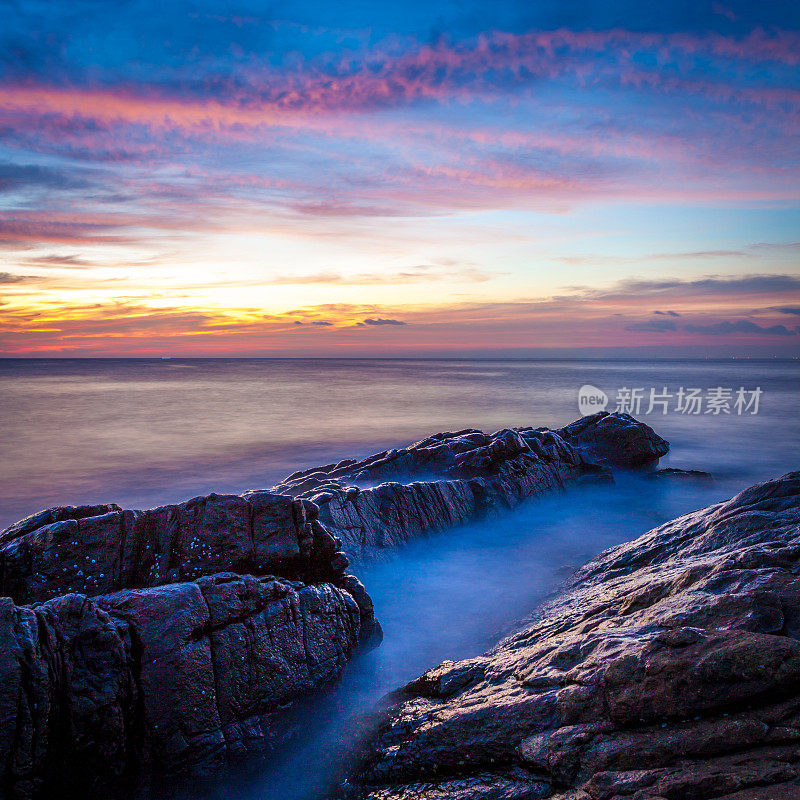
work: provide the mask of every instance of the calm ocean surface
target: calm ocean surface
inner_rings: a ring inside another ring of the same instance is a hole
[[[356,570],[372,595],[385,632],[384,645],[351,664],[339,689],[297,720],[296,739],[266,766],[204,788],[193,786],[185,796],[249,800],[317,800],[352,737],[350,725],[381,696],[441,661],[476,655],[512,629],[569,570],[608,546],[637,536],[665,520],[725,498],[755,482],[800,468],[800,362],[753,361],[660,362],[400,360],[0,360],[0,527],[50,505],[108,501],[139,509],[200,494],[269,487],[293,470],[409,443],[437,431],[474,427],[488,431],[522,425],[559,427],[578,417],[578,387],[590,383],[614,398],[621,387],[677,393],[679,388],[762,388],[758,414],[676,414],[672,397],[667,415],[638,413],[672,444],[672,452],[660,465],[708,470],[716,476],[713,484],[649,482],[636,475],[621,475],[616,485],[542,497],[503,517],[418,541],[387,559]]]
[[[653,362],[355,360],[0,360],[0,526],[50,505],[110,501],[129,507],[146,507],[215,490],[222,492],[269,486],[294,469],[408,443],[440,430],[474,427],[488,431],[519,425],[560,426],[579,416],[576,401],[579,386],[589,383],[613,395],[620,387],[698,387],[763,388],[760,412],[754,416],[642,415],[673,443],[672,464],[710,469],[737,487],[790,468],[800,435],[800,362]]]

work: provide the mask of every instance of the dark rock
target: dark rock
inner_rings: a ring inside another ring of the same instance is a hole
[[[115,505],[54,508],[24,520],[0,534],[0,589],[11,597],[0,600],[0,797],[27,799],[51,794],[64,783],[80,796],[103,797],[146,778],[208,771],[248,752],[269,752],[286,736],[290,704],[334,683],[357,648],[376,647],[382,636],[368,593],[355,577],[344,574],[348,564],[339,540],[318,521],[314,503],[268,492],[249,492],[242,496],[212,495],[148,511],[128,511]]]
[[[670,444],[657,435],[653,429],[624,413],[600,412],[580,419],[563,428],[556,431],[565,441],[580,451],[590,453],[592,459],[623,467],[636,468],[652,465],[668,452]]]
[[[350,460],[293,473],[273,491],[313,501],[319,506],[319,520],[342,540],[348,553],[358,559],[401,544],[425,533],[441,531],[500,510],[512,508],[535,495],[561,488],[570,483],[614,483],[608,463],[629,467],[653,464],[668,451],[668,444],[648,427],[628,415],[604,413],[583,418],[558,431],[529,428],[505,429],[490,435],[473,429],[437,434],[401,449],[381,452],[359,461]]]
[[[87,797],[105,796],[127,780],[208,770],[251,750],[268,751],[285,736],[287,705],[335,682],[357,647],[376,646],[382,634],[365,586],[346,572],[349,561],[341,546],[361,556],[365,549],[396,546],[421,533],[446,529],[583,477],[608,479],[609,470],[597,461],[631,462],[655,454],[655,433],[625,415],[607,415],[593,444],[576,429],[577,448],[557,432],[526,427],[488,435],[474,430],[438,434],[406,448],[295,473],[273,491],[208,496],[141,512],[112,505],[49,508],[0,532],[0,591],[11,598],[0,601],[0,787],[4,796],[26,800],[64,785]],[[539,797],[547,784],[528,781],[524,767],[514,764],[483,791],[480,776],[451,777],[441,796]],[[450,666],[420,682],[418,691],[431,698],[455,697],[485,680],[481,664]],[[793,658],[787,651],[780,668],[791,681]],[[548,719],[553,709],[530,708],[535,719]],[[619,713],[636,701],[619,694]],[[526,731],[527,711],[515,723]]]
[[[699,481],[708,483],[713,482],[713,477],[710,473],[698,470],[689,470],[674,468],[662,468],[645,474],[645,478],[651,480],[684,480]]]
[[[708,798],[779,800],[800,797],[800,475],[800,471],[746,490],[729,501],[674,520],[589,562],[523,629],[480,658],[442,664],[405,687],[382,714],[349,781],[352,796],[385,800],[443,798],[456,786],[463,797],[551,797],[566,800],[701,800]]]
[[[200,774],[252,749],[268,751],[287,735],[285,706],[336,681],[359,642],[361,612],[350,594],[331,585],[307,586],[290,581],[223,574],[182,583],[91,598],[71,593],[35,607],[15,606],[9,598],[0,599],[0,797],[15,798],[62,795],[66,786],[71,796],[107,797],[124,786],[126,779],[150,774],[163,777],[188,771]]]
[[[92,596],[128,588],[152,587],[222,572],[259,575],[275,575],[311,583],[327,582],[340,583],[347,565],[338,540],[317,521],[318,509],[313,503],[266,491],[252,491],[240,496],[214,494],[146,511],[124,510],[116,505],[56,508],[36,514],[0,533],[0,593],[13,597],[17,603],[40,602],[71,591]]]

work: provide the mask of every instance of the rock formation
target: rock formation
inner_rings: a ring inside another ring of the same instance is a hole
[[[368,557],[383,548],[392,548],[425,532],[440,531],[478,518],[492,511],[511,508],[533,496],[578,480],[610,480],[609,465],[638,468],[654,465],[670,446],[649,427],[626,414],[599,412],[556,431],[540,428],[505,429],[490,435],[473,429],[437,434],[405,448],[381,452],[359,461],[353,459],[290,474],[274,491],[312,500],[319,508],[319,520],[343,542],[347,553],[356,558]]]
[[[123,510],[115,505],[54,508],[28,518],[0,534],[0,607],[0,796],[11,798],[47,796],[64,784],[93,797],[105,797],[142,776],[168,776],[188,771],[208,771],[245,752],[270,750],[286,735],[286,710],[293,702],[334,683],[358,647],[377,645],[381,635],[367,591],[354,576],[344,574],[348,563],[339,543],[318,521],[314,504],[267,492],[251,492],[241,496],[212,495],[148,511]]]
[[[529,800],[537,797],[564,800],[782,800],[800,796],[800,471],[747,489],[733,499],[674,520],[591,561],[519,631],[484,656],[435,667],[394,695],[366,743],[364,757],[350,778],[350,796],[372,800]]]
[[[208,496],[141,512],[108,505],[53,508],[33,515],[0,533],[0,608],[0,796],[22,800],[49,795],[65,784],[90,797],[106,797],[143,776],[170,776],[190,770],[208,771],[245,752],[268,750],[284,738],[288,705],[334,683],[358,648],[378,644],[381,634],[367,590],[347,570],[341,539],[356,553],[397,545],[414,536],[451,527],[579,478],[608,478],[608,463],[638,466],[655,463],[669,446],[649,428],[625,415],[598,414],[557,432],[523,427],[490,435],[473,430],[439,434],[403,449],[296,473],[274,490]]]

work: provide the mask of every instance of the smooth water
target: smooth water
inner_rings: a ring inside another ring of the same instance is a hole
[[[437,431],[473,427],[489,431],[517,425],[560,426],[578,417],[577,390],[588,382],[611,393],[622,387],[730,386],[763,387],[760,414],[748,417],[656,415],[647,418],[673,445],[671,463],[708,468],[741,484],[787,469],[799,437],[800,361],[665,362],[221,359],[173,360],[0,360],[0,527],[47,505],[108,501],[128,507],[147,507],[212,491],[233,492],[270,485],[295,469],[405,444]]]
[[[296,719],[296,739],[255,774],[228,776],[212,789],[196,787],[189,796],[245,800],[308,800],[321,797],[352,738],[354,723],[381,697],[437,663],[478,654],[514,628],[570,570],[604,548],[632,538],[677,515],[726,498],[750,484],[798,468],[800,362],[656,362],[347,360],[13,361],[0,361],[0,442],[0,526],[46,506],[62,503],[113,501],[127,507],[146,507],[207,492],[267,487],[295,469],[405,444],[437,431],[474,427],[489,431],[519,425],[560,426],[578,417],[578,387],[592,383],[613,397],[621,386],[676,390],[680,387],[761,387],[763,393],[757,415],[638,415],[672,443],[672,452],[661,464],[712,471],[715,483],[653,482],[634,474],[620,476],[616,486],[579,489],[535,499],[518,510],[489,521],[419,540],[386,559],[357,569],[372,596],[386,636],[381,647],[351,663],[339,688]]]

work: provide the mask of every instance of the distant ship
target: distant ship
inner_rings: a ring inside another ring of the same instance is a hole
[[[161,358],[161,360],[171,360],[173,356],[169,355],[162,355]]]

